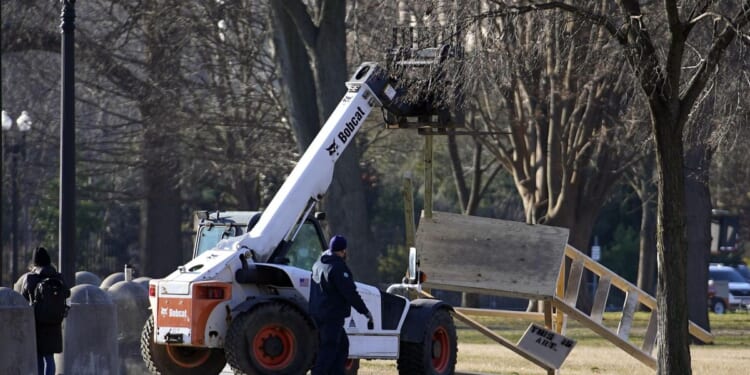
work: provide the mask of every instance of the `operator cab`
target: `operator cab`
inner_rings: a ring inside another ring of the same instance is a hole
[[[194,227],[196,235],[194,244],[193,259],[204,252],[215,248],[217,243],[224,239],[241,235],[250,231],[260,217],[261,211],[197,211],[194,215]],[[307,218],[283,258],[285,264],[304,269],[311,269],[314,263],[320,255],[327,247],[321,226],[318,220],[314,218]],[[320,214],[315,217],[322,217]]]

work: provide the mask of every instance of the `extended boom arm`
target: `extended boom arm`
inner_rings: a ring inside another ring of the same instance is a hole
[[[346,83],[347,92],[263,213],[260,219],[250,232],[242,236],[221,242],[217,247],[238,250],[244,248],[253,249],[257,262],[267,262],[275,249],[283,239],[287,239],[296,223],[304,219],[315,203],[321,199],[329,187],[332,180],[334,167],[336,162],[373,109],[391,103],[396,95],[396,90],[389,84],[386,72],[375,63],[364,63],[356,71],[351,80]]]

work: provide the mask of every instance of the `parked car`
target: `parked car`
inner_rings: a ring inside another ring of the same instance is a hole
[[[729,303],[728,295],[729,295],[727,282],[714,282],[713,280],[709,280],[708,285],[708,304],[710,311],[711,311],[717,314],[724,314],[727,310]]]
[[[750,282],[750,269],[747,265],[743,264],[740,264],[733,267],[745,278],[745,279],[749,284]]]
[[[709,304],[713,311],[717,313],[722,313],[727,309],[750,309],[750,283],[733,267],[723,265],[713,264],[709,266]],[[726,285],[726,291],[722,292],[722,285]],[[725,292],[728,295],[724,296]]]

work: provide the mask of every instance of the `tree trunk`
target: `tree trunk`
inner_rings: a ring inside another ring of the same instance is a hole
[[[179,149],[176,134],[180,120],[173,109],[178,108],[180,103],[179,90],[174,86],[180,82],[181,44],[177,42],[184,31],[179,23],[164,24],[163,17],[178,16],[181,7],[177,1],[167,4],[153,2],[146,5],[144,26],[146,38],[145,44],[146,62],[145,66],[149,77],[154,83],[139,99],[141,103],[141,113],[144,130],[143,150],[145,202],[142,209],[141,236],[142,243],[141,254],[144,275],[156,278],[163,277],[172,272],[184,261],[181,233],[181,197],[179,185],[176,179],[180,172],[179,159],[174,156],[174,150]]]
[[[654,294],[655,290],[656,262],[657,249],[656,242],[656,219],[653,205],[648,197],[644,195],[642,198],[642,205],[641,220],[639,242],[639,258],[637,282],[637,286],[644,291],[652,295]]]
[[[590,211],[578,210],[578,214],[574,222],[560,225],[571,229],[568,241],[568,244],[588,255],[591,256],[590,240],[595,220],[598,215],[600,205],[593,202],[587,201],[592,207]],[[593,302],[593,292],[589,287],[593,282],[595,275],[586,269],[582,276],[583,283],[579,291],[576,307],[580,310],[586,313],[590,313]],[[570,261],[566,265],[566,269],[570,270]]]
[[[289,110],[290,122],[296,138],[298,149],[302,154],[317,134],[320,127],[317,101],[312,99],[316,97],[316,85],[309,57],[306,51],[305,46],[294,24],[294,20],[285,12],[282,3],[275,1],[270,2],[272,8],[273,26],[278,31],[273,33],[276,53],[276,59],[281,71],[281,76],[285,78],[283,81]]]
[[[710,249],[711,237],[710,233],[711,213],[711,203],[708,183],[711,158],[711,149],[703,142],[689,144],[685,159],[685,191],[686,203],[687,245],[688,252],[687,269],[687,281],[688,313],[689,319],[706,330],[710,330],[710,324],[708,318],[707,296],[708,264],[710,260]]]
[[[657,233],[658,266],[657,299],[657,320],[659,328],[657,340],[658,356],[658,374],[681,374],[688,375],[692,373],[690,362],[688,323],[686,283],[687,257],[687,247],[684,212],[685,205],[682,132],[682,128],[675,116],[670,114],[670,108],[661,100],[651,98],[652,123],[657,147],[657,165],[661,177],[658,182],[658,200],[657,221],[661,229]]]
[[[237,180],[235,187],[234,195],[237,199],[237,207],[246,210],[258,210],[261,205],[261,200],[259,184],[259,177],[257,173],[250,172]]]
[[[451,166],[457,193],[458,203],[463,214],[466,215],[475,215],[478,207],[479,199],[479,188],[482,183],[483,175],[481,167],[481,160],[482,148],[481,143],[475,141],[472,163],[472,169],[471,188],[469,188],[464,174],[456,137],[454,133],[449,133],[447,138],[449,155],[451,162]],[[462,292],[461,306],[465,307],[480,308],[480,294],[467,292]]]
[[[286,81],[288,100],[291,111],[291,119],[300,150],[304,151],[318,132],[321,125],[333,111],[346,91],[345,83],[347,79],[346,48],[345,2],[340,0],[327,0],[321,8],[322,12],[317,20],[317,27],[312,26],[311,19],[302,17],[297,11],[305,5],[298,1],[280,2],[271,2],[277,28],[281,34],[275,38],[276,43],[284,43],[278,46],[279,59]],[[359,165],[360,153],[356,143],[352,143],[337,161],[332,182],[323,204],[328,218],[328,226],[332,234],[341,234],[347,237],[350,250],[348,263],[360,281],[375,283],[377,274],[375,264],[379,252],[371,246],[371,232],[369,226],[369,216],[366,204],[364,187],[361,181],[361,170]],[[303,31],[301,23],[312,27]],[[314,31],[314,35],[300,34]],[[317,107],[311,108],[315,102]]]
[[[183,261],[181,231],[181,207],[180,190],[177,183],[174,179],[179,173],[179,167],[175,157],[167,158],[163,154],[175,148],[173,141],[174,137],[165,136],[158,125],[161,121],[170,121],[167,113],[163,111],[163,107],[156,105],[150,108],[159,113],[152,114],[152,110],[147,108],[142,110],[144,121],[148,127],[144,133],[144,140],[143,149],[145,201],[141,211],[141,257],[144,277],[161,278],[174,271]]]

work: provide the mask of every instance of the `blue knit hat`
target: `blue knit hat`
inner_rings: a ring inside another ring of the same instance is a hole
[[[341,251],[347,249],[347,241],[344,236],[338,235],[336,235],[331,238],[329,248],[332,252],[336,252]]]

